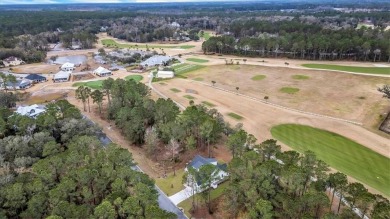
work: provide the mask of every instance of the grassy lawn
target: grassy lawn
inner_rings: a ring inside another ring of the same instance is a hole
[[[137,82],[141,81],[143,78],[143,76],[141,75],[128,75],[130,76],[126,76],[125,79],[126,80],[131,80],[131,79],[136,81]]]
[[[203,37],[205,41],[206,40],[207,40],[211,37],[210,32],[206,32],[205,30],[203,36],[202,36],[200,31],[198,34],[199,37]]]
[[[243,118],[243,117],[235,113],[231,113],[233,112],[227,114],[227,115],[237,120],[242,120]]]
[[[198,81],[204,81],[204,79],[199,77],[198,78],[194,78],[193,80]]]
[[[84,86],[89,87],[92,89],[101,89],[102,87],[103,80],[98,80],[98,81],[82,82],[77,82],[72,85],[74,87]]]
[[[255,75],[257,76],[253,76],[251,79],[255,81],[257,81],[262,80],[266,78],[266,75]]]
[[[390,74],[390,67],[366,67],[346,66],[336,65],[318,64],[303,64],[302,66],[309,68],[324,69],[331,70],[335,70],[352,72],[359,73],[378,74]]]
[[[175,93],[178,93],[182,91],[176,88],[171,88],[170,90]]]
[[[104,80],[96,80],[98,81],[81,82],[77,82],[72,85],[73,87],[86,86],[91,88],[92,89],[100,89],[102,88],[102,84]],[[125,77],[125,80],[130,80],[132,79],[138,82],[142,80],[143,78],[143,76],[139,75],[130,75]]]
[[[296,80],[306,80],[310,78],[309,76],[303,75],[293,75],[292,78]]]
[[[163,45],[145,44],[128,43],[124,44],[118,43],[114,40],[112,39],[104,39],[103,38],[102,43],[104,46],[122,48],[134,48],[145,49],[148,47],[149,49],[170,48],[176,48],[187,49],[192,48],[195,46],[189,45],[181,45],[183,46],[175,45]]]
[[[207,101],[202,101],[202,105],[203,104],[209,107],[215,107],[215,104],[213,104]]]
[[[182,96],[190,100],[196,99],[196,98],[190,95],[186,95]]]
[[[209,60],[196,58],[187,58],[186,60],[188,61],[200,63],[204,63],[209,62]]]
[[[182,179],[185,172],[184,169],[182,169],[176,171],[176,176],[173,176],[173,172],[168,174],[166,178],[159,178],[155,180],[158,187],[168,196],[170,196],[184,189],[185,188],[182,182]]]
[[[308,126],[292,124],[285,124],[281,125],[275,126],[270,130],[273,137],[288,145],[293,149],[302,152],[309,150],[313,151],[317,156],[320,159],[339,171],[356,179],[378,190],[387,196],[390,196],[390,174],[389,170],[390,164],[390,159],[371,150],[360,144],[338,134],[315,128]]]
[[[211,200],[213,200],[221,196],[228,185],[229,184],[229,180],[225,182],[220,184],[216,189],[212,189],[210,196]],[[183,208],[184,209],[184,213],[188,216],[191,216],[190,211],[192,207],[192,199],[193,199],[192,197],[178,204],[178,206]],[[196,194],[195,197],[196,195],[195,199],[197,200],[197,203],[201,203],[203,205],[204,203],[202,199],[200,194]]]
[[[179,75],[183,74],[200,69],[205,67],[205,66],[193,64],[188,64],[184,63],[182,64],[178,64],[180,65],[173,66],[174,72],[175,70],[175,75]]]
[[[289,87],[284,87],[280,89],[280,92],[290,94],[294,94],[298,92],[299,90],[299,88]]]

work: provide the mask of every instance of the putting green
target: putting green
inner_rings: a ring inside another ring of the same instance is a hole
[[[319,69],[334,70],[344,71],[351,72],[359,73],[376,74],[390,74],[390,67],[366,67],[348,66],[336,65],[318,64],[304,64],[302,65],[303,67]]]
[[[362,145],[347,138],[332,132],[315,128],[308,126],[293,124],[284,124],[275,126],[270,130],[273,137],[289,146],[293,149],[303,153],[308,150],[313,151],[319,159],[324,161],[332,167],[340,171],[381,192],[388,197],[390,196],[390,174],[389,170],[390,164],[390,159],[369,149]]]

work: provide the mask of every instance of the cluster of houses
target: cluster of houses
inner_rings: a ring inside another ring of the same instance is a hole
[[[4,85],[6,89],[13,90],[21,90],[26,89],[32,86],[33,84],[47,81],[46,77],[42,76],[44,75],[34,74],[30,74],[26,76],[27,77],[17,79],[15,82],[7,81],[5,84],[1,83],[1,86],[4,90]]]

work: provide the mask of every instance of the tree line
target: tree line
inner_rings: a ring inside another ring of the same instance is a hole
[[[202,48],[205,53],[231,54],[235,55],[265,57],[284,57],[300,59],[321,60],[341,60],[346,59],[360,61],[390,61],[390,31],[385,31],[381,29],[362,28],[358,30],[351,28],[335,30],[325,29],[319,25],[313,24],[306,24],[296,20],[276,22],[248,20],[250,21],[237,21],[233,22],[226,27],[225,35],[213,37],[203,43]]]
[[[0,112],[0,128],[1,132],[0,143],[0,218],[50,218],[54,219],[67,218],[174,218],[177,216],[159,208],[157,200],[158,194],[154,187],[154,181],[146,175],[130,168],[135,164],[129,152],[114,144],[103,146],[97,137],[99,129],[88,121],[82,118],[80,111],[64,99],[53,103],[48,104],[45,113],[39,115],[36,119],[12,113],[8,108],[2,106]]]

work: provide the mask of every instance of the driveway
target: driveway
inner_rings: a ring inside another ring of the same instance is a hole
[[[186,188],[175,194],[169,197],[169,198],[173,203],[174,204],[176,205],[185,200],[191,197],[193,194],[192,188],[188,187],[186,187]]]

